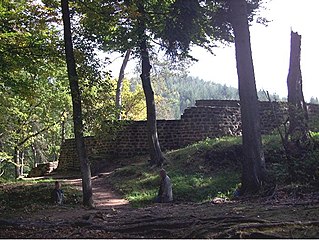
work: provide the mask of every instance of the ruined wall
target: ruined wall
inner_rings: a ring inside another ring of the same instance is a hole
[[[159,140],[163,151],[167,150],[176,149],[204,139],[218,137],[227,135],[234,136],[241,135],[241,121],[239,101],[207,100],[200,100],[196,102],[196,106],[186,109],[180,120],[158,120],[157,123]],[[93,169],[104,160],[109,159],[114,159],[120,157],[129,157],[148,153],[147,134],[146,121],[126,121],[122,128],[114,134],[104,139],[100,139],[93,137],[86,137],[85,140],[89,158]],[[268,102],[260,102],[260,112],[262,132],[264,134],[271,133],[276,127],[287,119],[287,104],[278,102],[271,104]],[[70,169],[79,169],[79,162],[77,159],[74,139],[67,139],[61,147],[61,151],[59,161],[59,170]],[[319,105],[308,104],[310,122],[313,129],[318,131],[319,121]]]

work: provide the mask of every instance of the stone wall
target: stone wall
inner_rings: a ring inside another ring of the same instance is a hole
[[[157,123],[159,140],[163,151],[180,148],[204,139],[218,137],[227,135],[234,136],[241,135],[241,121],[239,101],[207,100],[199,100],[194,107],[186,109],[180,120],[158,120]],[[110,135],[104,139],[92,137],[86,137],[85,141],[93,172],[104,160],[115,159],[121,157],[129,157],[148,153],[146,121],[123,121],[122,127],[115,133]],[[286,121],[287,117],[287,104],[278,102],[271,104],[268,102],[260,102],[260,112],[262,132],[264,134],[270,133],[280,124]],[[61,151],[59,161],[59,170],[79,170],[79,162],[77,159],[74,139],[67,139],[61,147]],[[309,104],[308,106],[310,122],[313,130],[318,130],[319,122],[319,105]]]

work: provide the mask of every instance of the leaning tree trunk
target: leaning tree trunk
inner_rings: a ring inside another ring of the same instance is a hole
[[[77,152],[81,165],[82,180],[83,200],[83,204],[86,206],[93,207],[93,198],[91,180],[91,172],[89,162],[86,151],[83,134],[82,112],[81,105],[81,96],[79,87],[78,82],[78,77],[76,72],[76,68],[74,55],[71,30],[70,15],[68,3],[68,0],[61,0],[62,11],[64,28],[64,35],[65,47],[66,59],[68,74],[69,81],[71,92],[73,108],[73,112],[74,130]]]
[[[145,31],[145,21],[143,17],[145,15],[144,10],[142,3],[139,3],[139,12],[141,15],[139,22],[139,30],[140,52],[142,64],[142,72],[141,77],[144,93],[146,98],[147,114],[147,123],[148,135],[149,149],[151,161],[151,165],[162,166],[165,158],[161,150],[158,138],[157,130],[156,113],[155,102],[154,97],[154,93],[152,89],[150,77],[150,71],[151,67],[150,62],[149,55],[147,47],[147,37]]]
[[[287,133],[290,138],[291,142],[295,145],[300,146],[300,144],[309,140],[308,116],[306,102],[305,104],[302,88],[302,77],[300,64],[301,46],[301,37],[298,33],[291,31],[291,45],[290,60],[289,71],[287,79],[288,93],[289,120],[289,128]]]
[[[260,120],[257,95],[252,56],[250,39],[250,35],[247,16],[247,4],[245,0],[229,0],[231,15],[231,21],[233,28],[235,38],[236,58],[238,78],[242,125],[243,162],[242,183],[241,194],[252,193],[257,192],[265,179],[265,161],[262,146],[260,124]]]
[[[116,100],[115,105],[116,103],[116,108],[118,111],[117,119],[120,120],[121,120],[122,101],[122,97],[121,97],[123,85],[123,81],[124,77],[125,69],[127,65],[131,51],[131,49],[128,49],[125,54],[120,70],[119,77],[117,83],[116,96]]]

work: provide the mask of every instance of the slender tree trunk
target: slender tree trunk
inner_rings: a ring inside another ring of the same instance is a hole
[[[65,125],[66,121],[64,118],[61,122],[61,144],[65,142],[65,134],[66,136]]]
[[[19,156],[20,160],[20,164],[19,171],[20,176],[23,176],[24,172],[24,152],[22,151],[20,151]]]
[[[34,144],[31,144],[31,147],[30,145],[33,156],[34,161],[33,162],[33,167],[36,167],[37,165],[37,154]]]
[[[252,57],[249,29],[247,15],[247,4],[245,0],[229,0],[231,15],[231,19],[235,37],[236,57],[239,86],[239,92],[241,109],[242,127],[242,135],[243,153],[244,157],[243,161],[242,184],[241,194],[258,192],[265,178],[265,161],[262,146],[260,126],[260,120],[256,87]]]
[[[156,113],[155,102],[154,97],[154,93],[152,89],[150,77],[150,72],[151,68],[148,50],[147,47],[147,37],[145,31],[145,21],[143,17],[145,15],[144,8],[143,4],[139,2],[138,6],[139,12],[142,16],[139,21],[139,32],[140,50],[142,65],[142,72],[141,77],[144,93],[146,98],[147,112],[147,118],[148,138],[150,155],[151,161],[151,165],[162,166],[165,158],[161,150],[158,138],[157,130]]]
[[[14,150],[14,155],[15,171],[15,177],[16,179],[20,177],[20,152],[18,147],[15,147]]]
[[[116,95],[116,107],[118,111],[118,117],[117,115],[118,120],[121,120],[122,99],[121,95],[122,93],[123,81],[124,77],[125,69],[129,60],[130,52],[131,54],[131,49],[128,49],[125,54],[120,71],[118,80],[117,84]]]
[[[309,137],[308,119],[307,108],[304,98],[302,88],[302,77],[300,64],[301,46],[301,37],[298,33],[291,31],[291,45],[290,60],[289,71],[287,79],[288,93],[289,119],[289,125],[288,134],[293,142],[299,145],[301,142],[305,142]]]
[[[73,108],[73,112],[74,130],[77,152],[81,165],[82,180],[83,200],[83,204],[86,206],[93,207],[93,199],[91,179],[91,172],[89,162],[86,151],[83,134],[82,110],[81,107],[81,96],[79,87],[78,82],[78,77],[76,72],[76,68],[74,55],[71,30],[70,15],[68,3],[68,0],[61,0],[61,4],[63,17],[64,31],[65,51],[69,82],[71,90]]]

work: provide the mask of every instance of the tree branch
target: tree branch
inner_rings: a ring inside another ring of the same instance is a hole
[[[53,123],[37,132],[26,137],[25,139],[18,143],[17,144],[18,147],[21,146],[27,141],[32,138],[37,136],[38,135],[48,130],[55,125],[61,122],[62,121],[61,118],[59,120]],[[65,112],[64,110],[61,115],[62,117]]]

